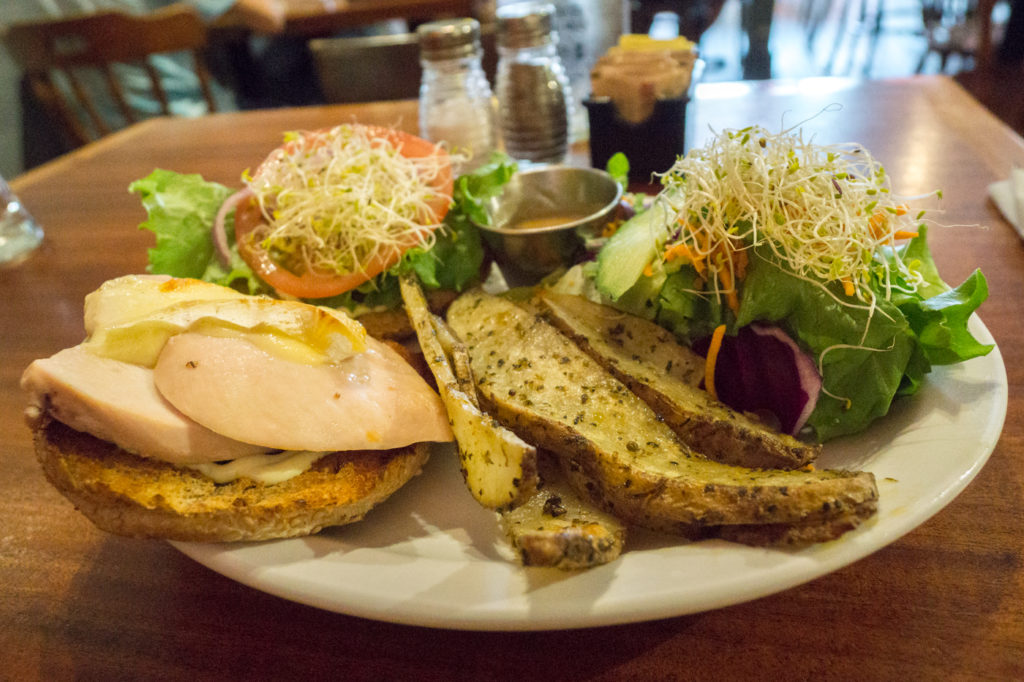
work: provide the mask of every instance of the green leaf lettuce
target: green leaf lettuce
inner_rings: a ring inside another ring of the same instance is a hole
[[[715,327],[725,323],[730,334],[756,321],[775,323],[789,334],[816,362],[823,379],[823,391],[807,423],[819,442],[862,431],[873,421],[888,412],[895,397],[915,393],[932,366],[955,363],[988,353],[992,346],[979,343],[968,330],[968,320],[988,295],[986,280],[978,270],[953,290],[941,280],[926,244],[925,229],[899,252],[905,262],[912,262],[925,281],[914,293],[894,293],[887,301],[881,294],[873,306],[846,297],[840,285],[808,281],[774,262],[768,249],[755,248],[741,290],[737,316],[714,294],[701,290],[702,283],[690,265],[641,275],[639,265],[628,254],[639,252],[649,259],[652,245],[642,234],[651,232],[638,220],[637,228],[611,238],[608,252],[599,255],[596,283],[616,307],[658,322],[688,344],[709,336]],[[890,264],[891,252],[878,258],[878,280],[904,284]]]

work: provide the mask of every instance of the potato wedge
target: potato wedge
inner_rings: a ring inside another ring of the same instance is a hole
[[[687,445],[714,460],[743,467],[792,469],[802,467],[820,455],[820,446],[803,442],[787,434],[780,433],[715,400],[697,385],[703,377],[704,359],[678,343],[673,335],[654,323],[590,301],[582,297],[543,291],[540,299],[552,323],[588,354],[653,408]]]
[[[549,453],[540,453],[540,483],[535,493],[519,507],[501,513],[501,524],[524,565],[550,567],[566,570],[586,569],[613,561],[621,554],[626,536],[626,527],[619,519],[598,509],[588,500],[581,498],[567,482],[558,464]]]
[[[865,519],[865,515],[857,512],[852,513],[824,521],[806,523],[745,525],[707,527],[703,528],[704,536],[727,540],[743,544],[759,546],[800,546],[833,540],[858,527]]]
[[[411,276],[403,276],[400,283],[404,304],[425,359],[435,379],[439,393],[445,405],[457,444],[463,477],[473,497],[483,506],[496,510],[514,506],[529,498],[537,485],[536,449],[478,409],[476,396],[463,391],[472,382],[458,381],[418,282]],[[457,339],[448,332],[446,339],[450,346],[457,346]],[[454,353],[466,354],[464,350],[453,349]]]
[[[431,321],[444,354],[448,359],[458,387],[470,400],[475,407],[479,406],[468,353],[465,347],[444,320],[436,315],[431,315]]]
[[[558,454],[572,485],[582,494],[626,522],[661,530],[691,531],[699,527],[759,524],[819,524],[852,515],[863,519],[875,513],[878,495],[873,474],[863,472],[758,470],[732,466],[710,460],[682,444],[657,414],[646,404],[551,325],[506,300],[476,291],[460,296],[448,310],[447,321],[468,348],[481,405],[526,440]]]
[[[831,518],[812,517],[806,520],[789,523],[760,523],[709,525],[702,523],[691,523],[668,519],[649,518],[643,525],[649,529],[679,536],[691,541],[719,539],[755,546],[799,546],[832,540],[856,528],[874,513],[875,505],[873,501],[867,504],[860,505]],[[592,485],[584,471],[569,468],[563,472],[570,486],[583,490],[590,490]]]

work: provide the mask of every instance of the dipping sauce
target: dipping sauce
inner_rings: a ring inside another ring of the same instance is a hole
[[[583,219],[587,217],[586,215],[558,215],[554,216],[531,218],[516,222],[513,229],[527,231],[559,226],[575,222]]]

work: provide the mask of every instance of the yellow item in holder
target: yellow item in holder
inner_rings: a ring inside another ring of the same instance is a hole
[[[667,50],[671,52],[678,51],[691,51],[697,46],[694,42],[682,36],[671,39],[656,39],[646,34],[624,34],[619,37],[618,47],[624,50],[634,51]]]
[[[696,58],[696,44],[683,37],[667,40],[658,40],[642,34],[627,34],[620,37],[619,43],[598,59],[591,71],[592,98],[610,98],[623,119],[633,124],[650,118],[656,101],[683,97],[689,87]]]

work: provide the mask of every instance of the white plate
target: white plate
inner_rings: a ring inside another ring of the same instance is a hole
[[[503,542],[493,514],[480,508],[464,490],[453,452],[438,452],[423,473],[360,523],[330,530],[309,538],[246,544],[172,543],[186,555],[231,579],[283,598],[337,612],[391,622],[444,628],[482,630],[535,630],[597,626],[670,617],[732,605],[781,591],[848,565],[898,539],[942,509],[974,478],[996,445],[1006,413],[1008,384],[998,347],[987,356],[951,367],[936,367],[917,396],[897,403],[892,412],[863,435],[827,444],[818,466],[863,469],[875,473],[881,497],[877,517],[836,541],[797,550],[753,548],[715,540],[688,544],[654,533],[632,532],[622,557],[608,565],[575,573],[517,566]],[[976,316],[971,329],[982,343],[995,343]]]

